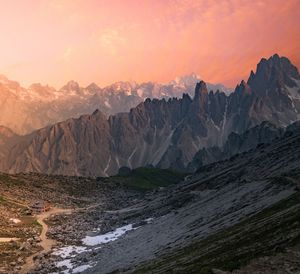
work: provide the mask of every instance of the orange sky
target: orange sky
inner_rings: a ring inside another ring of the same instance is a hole
[[[300,0],[267,0],[263,1],[245,0],[160,0],[68,0],[62,1],[52,0],[0,0],[0,73],[20,82],[26,86],[34,82],[48,83],[58,88],[73,78],[84,86],[94,81],[101,86],[120,80],[135,80],[139,82],[151,80],[158,81],[168,81],[179,75],[195,72],[205,80],[211,82],[221,82],[229,86],[234,86],[243,78],[247,78],[250,70],[254,68],[261,57],[268,57],[275,53],[287,56],[300,68]]]

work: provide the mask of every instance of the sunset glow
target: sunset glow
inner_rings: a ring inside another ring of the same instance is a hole
[[[74,79],[84,86],[92,82],[103,86],[119,80],[152,81],[168,81],[179,75],[195,72],[207,81],[224,83],[228,86],[234,86],[242,79],[247,77],[251,69],[255,69],[256,64],[262,56],[268,57],[276,53],[287,57],[300,68],[300,0],[267,0],[263,1],[229,0],[225,1],[209,0],[202,1],[190,0],[155,0],[149,1],[119,0],[90,0],[40,1],[36,0],[12,1],[1,0],[0,5],[0,31],[1,35],[0,56],[0,73],[27,86],[34,82],[39,82],[59,88],[69,80]]]

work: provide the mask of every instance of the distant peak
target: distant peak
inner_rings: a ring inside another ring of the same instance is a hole
[[[0,74],[0,80],[3,81],[8,81],[9,79],[4,75]]]
[[[101,88],[95,83],[93,82],[87,86],[86,89],[93,91],[95,90],[99,90]]]
[[[66,85],[62,87],[62,89],[67,90],[78,90],[80,89],[79,85],[76,81],[72,80],[70,80]]]
[[[169,83],[169,84],[174,85],[193,86],[197,83],[197,82],[201,80],[200,76],[195,73],[191,73],[191,74],[184,75],[176,77],[176,78]]]

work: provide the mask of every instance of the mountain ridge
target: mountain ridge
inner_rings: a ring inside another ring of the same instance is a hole
[[[267,60],[271,69],[279,72],[271,77],[259,78],[254,85],[241,81],[233,93],[228,96],[221,92],[209,92],[204,81],[197,83],[193,99],[187,93],[180,98],[147,99],[126,113],[119,113],[108,117],[99,110],[90,115],[84,115],[77,119],[70,119],[36,131],[26,136],[10,150],[6,157],[1,160],[0,165],[2,170],[10,172],[36,172],[68,175],[105,176],[116,174],[119,168],[125,166],[132,168],[150,165],[161,168],[171,168],[177,170],[185,169],[199,150],[204,148],[223,145],[232,131],[240,134],[264,121],[268,121],[278,127],[284,127],[299,119],[300,106],[298,98],[290,96],[290,89],[286,85],[294,76],[294,71],[292,65],[288,63],[292,69],[282,68],[287,64],[284,58],[274,62],[272,57]],[[293,72],[283,77],[282,69]],[[267,95],[265,91],[267,87],[274,87]],[[272,100],[266,100],[272,93]],[[260,85],[260,81],[267,82]]]
[[[40,128],[74,117],[78,117],[84,114],[91,113],[98,108],[108,115],[115,114],[119,112],[127,112],[147,98],[165,98],[180,97],[184,91],[192,94],[194,86],[199,79],[194,74],[186,76],[179,77],[177,82],[172,80],[170,83],[163,84],[152,82],[141,83],[131,82],[117,82],[103,88],[94,83],[89,84],[87,87],[81,87],[76,81],[72,80],[68,82],[59,89],[37,83],[30,85],[27,89],[21,86],[18,82],[9,80],[6,76],[0,76],[0,105],[2,101],[0,112],[0,125],[11,127],[16,133],[24,135]],[[230,90],[221,85],[210,85],[210,88],[215,90],[219,88],[226,92],[230,92]]]

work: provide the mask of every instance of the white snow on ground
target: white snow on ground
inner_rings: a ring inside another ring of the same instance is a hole
[[[88,264],[86,265],[82,265],[74,268],[72,273],[80,273],[86,270],[87,270],[87,269],[92,267],[93,266]]]
[[[106,243],[117,240],[119,238],[127,232],[133,230],[135,230],[141,227],[141,226],[132,227],[134,226],[131,224],[130,224],[118,228],[111,232],[106,233],[101,235],[93,236],[87,236],[82,240],[83,244],[87,245],[88,246],[94,246]],[[150,223],[152,223],[154,219],[153,218],[149,218],[144,220],[145,221],[149,224]]]
[[[10,218],[9,220],[14,223],[17,224],[21,222],[21,220],[16,218]]]
[[[62,260],[55,263],[57,267],[63,269],[68,268],[58,273],[68,274],[73,273],[80,273],[94,266],[96,264],[92,262],[88,264],[82,265],[75,265],[76,263],[74,259],[78,254],[82,253],[87,252],[101,248],[101,247],[90,248],[83,246],[71,246],[67,246],[55,249],[53,255],[59,256]],[[94,246],[116,240],[128,231],[137,229],[142,226],[132,227],[134,225],[130,224],[125,226],[120,227],[113,231],[102,235],[94,236],[86,236],[82,241],[84,245],[90,246]],[[149,218],[144,220],[149,224],[153,222],[154,218]]]
[[[294,104],[294,101],[292,100],[294,100],[292,96],[288,94],[287,96],[288,96],[291,102],[293,110],[296,112],[294,113],[298,113],[298,110],[296,108]]]
[[[77,254],[87,251],[87,248],[82,246],[67,246],[60,248],[54,251],[53,255],[60,256],[62,258],[72,257],[76,257]]]
[[[107,171],[108,171],[110,165],[111,159],[111,155],[110,155],[106,166],[103,172],[105,175],[106,176],[108,177]]]
[[[56,263],[56,266],[60,268],[61,267],[65,266],[69,269],[73,268],[73,264],[71,263],[71,259],[65,259],[67,260],[60,261]]]
[[[228,102],[226,99],[226,102],[225,109],[223,114],[222,129],[222,137],[224,134],[225,127],[227,120],[227,114],[228,106]]]
[[[105,106],[109,108],[112,108],[108,101],[104,101]]]
[[[82,241],[84,245],[91,246],[99,245],[105,243],[106,243],[117,240],[120,237],[127,232],[133,230],[137,229],[139,227],[134,227],[132,226],[134,225],[131,224],[118,228],[115,230],[102,235],[94,236],[86,236]]]
[[[134,155],[137,149],[137,147],[136,147],[131,154],[128,159],[127,164],[128,162],[128,167],[132,168],[132,164],[131,163],[132,158]]]
[[[296,82],[297,86],[292,88],[291,88],[287,86],[286,87],[288,91],[291,96],[292,97],[296,99],[300,99],[300,93],[298,92],[300,88],[300,80],[292,79]]]
[[[56,261],[56,265],[59,269],[60,268],[66,267],[67,269],[63,271],[58,272],[61,273],[68,274],[71,273],[80,273],[84,271],[93,266],[92,264],[80,265],[75,267],[74,265],[75,264],[71,262],[71,259],[65,259],[65,260],[57,262]]]
[[[153,223],[151,222],[155,219],[153,218],[148,218],[144,220],[148,223]]]

